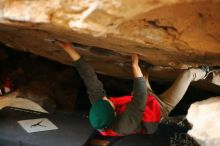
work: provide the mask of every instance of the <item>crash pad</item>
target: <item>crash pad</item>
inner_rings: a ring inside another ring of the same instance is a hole
[[[93,131],[91,127],[87,118],[81,114],[74,113],[68,114],[57,112],[53,114],[48,114],[21,109],[17,108],[7,107],[0,111],[0,146],[80,146],[84,145],[89,137]],[[35,130],[44,130],[47,128],[51,128],[50,130],[42,131],[32,131]],[[27,125],[22,128],[22,124]],[[29,124],[31,120],[32,124]],[[26,130],[29,128],[29,131]],[[39,120],[39,122],[36,121]]]

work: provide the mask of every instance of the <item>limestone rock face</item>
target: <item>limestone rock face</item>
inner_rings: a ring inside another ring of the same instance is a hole
[[[187,118],[187,119],[193,126],[193,128],[187,133],[190,135],[195,139],[197,140],[197,142],[203,146],[219,146],[220,144],[220,128],[219,124],[220,118],[220,97],[214,97],[216,98],[212,98],[192,104],[188,111]]]
[[[149,65],[166,66],[180,69],[205,64],[216,66],[220,66],[220,0],[139,0],[137,1],[131,0],[48,0],[0,0],[0,42],[10,47],[33,53],[66,64],[71,64],[71,60],[63,50],[54,44],[49,40],[58,39],[73,42],[81,54],[93,65],[97,72],[110,75],[122,77],[130,75],[130,62],[129,53],[137,53],[141,56],[143,69]]]

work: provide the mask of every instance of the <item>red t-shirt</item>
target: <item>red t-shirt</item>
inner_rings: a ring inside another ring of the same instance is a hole
[[[160,111],[161,109],[160,105],[158,101],[152,94],[148,94],[147,96],[148,96],[147,98],[145,110],[143,113],[142,118],[142,122],[160,122],[161,115]],[[132,100],[132,96],[124,96],[120,97],[111,97],[109,98],[114,104],[116,108],[115,111],[116,111],[116,115],[121,115],[126,109],[126,105],[130,103]],[[120,136],[116,132],[110,129],[108,129],[105,131],[99,132],[104,136]]]

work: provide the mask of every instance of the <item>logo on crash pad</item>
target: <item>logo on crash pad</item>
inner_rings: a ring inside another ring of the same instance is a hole
[[[23,128],[24,128],[26,132],[30,133],[44,131],[55,130],[59,128],[51,122],[51,121],[46,118],[40,118],[38,119],[34,119],[24,120],[18,121],[19,125]]]

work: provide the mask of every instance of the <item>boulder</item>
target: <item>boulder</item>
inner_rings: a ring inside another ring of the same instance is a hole
[[[188,134],[194,138],[201,146],[219,146],[220,144],[220,128],[219,124],[220,118],[220,96],[216,97],[210,98],[209,99],[202,101],[194,103],[190,106],[189,111],[188,109],[187,119],[192,125],[192,129],[188,131]]]
[[[157,66],[170,67],[178,69],[199,66],[205,64],[215,66],[220,66],[220,15],[219,11],[220,7],[220,0],[141,0],[137,1],[131,0],[101,0],[97,1],[61,0],[40,0],[36,1],[30,0],[0,0],[0,42],[8,46],[19,50],[26,51],[57,61],[61,63],[71,65],[72,61],[63,50],[54,44],[51,40],[58,39],[71,42],[78,50],[93,66],[97,72],[113,76],[124,77],[130,77],[130,53],[135,53],[139,54],[142,61],[141,65],[143,69],[152,65]]]

